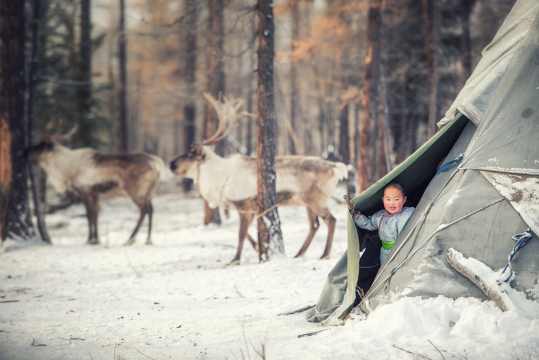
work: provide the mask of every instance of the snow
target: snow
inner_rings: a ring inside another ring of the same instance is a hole
[[[144,224],[134,247],[123,247],[138,217],[137,208],[126,198],[115,198],[102,202],[99,225],[102,246],[85,246],[88,229],[83,207],[78,205],[46,217],[47,223],[54,246],[28,246],[1,253],[0,261],[0,359],[261,359],[257,353],[264,351],[266,359],[414,359],[422,356],[433,358],[484,359],[538,358],[539,354],[539,321],[535,313],[515,311],[501,312],[493,303],[470,298],[450,299],[442,297],[428,299],[408,298],[380,307],[366,318],[355,315],[342,326],[325,328],[306,321],[303,313],[285,316],[278,314],[316,303],[327,275],[346,248],[346,205],[333,202],[331,208],[337,223],[331,258],[319,261],[324,249],[327,229],[323,223],[304,258],[296,259],[289,257],[260,264],[256,253],[247,241],[244,245],[241,266],[226,266],[236,252],[238,224],[237,214],[231,211],[230,219],[223,218],[222,226],[202,226],[203,204],[202,199],[175,193],[158,194],[154,200],[153,246],[143,246],[147,230]],[[279,209],[287,255],[297,253],[308,231],[306,211],[298,206]],[[338,188],[335,197],[342,198],[342,190]],[[249,233],[257,235],[254,223]],[[297,336],[324,330],[311,336]]]
[[[458,262],[464,266],[481,279],[489,289],[489,293],[493,292],[498,295],[508,308],[522,314],[531,319],[539,319],[539,303],[527,300],[526,296],[524,293],[511,288],[510,283],[516,279],[516,273],[512,274],[508,282],[505,282],[510,272],[510,268],[504,272],[503,268],[497,271],[493,271],[490,267],[474,258],[466,258],[460,253],[453,249],[449,249],[454,255]]]
[[[502,196],[508,199],[516,211],[521,215],[524,220],[536,234],[539,234],[539,177],[535,176],[491,172],[481,171],[481,173],[496,189]]]

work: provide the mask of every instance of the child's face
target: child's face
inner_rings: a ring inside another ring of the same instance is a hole
[[[403,194],[398,188],[390,187],[385,189],[383,198],[384,208],[391,214],[395,214],[399,213],[402,209],[405,202],[406,202],[406,198]]]

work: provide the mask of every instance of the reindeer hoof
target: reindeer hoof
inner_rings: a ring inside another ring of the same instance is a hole
[[[94,239],[89,239],[87,242],[88,245],[97,245],[99,244],[99,240],[96,238]]]
[[[303,253],[299,253],[293,258],[301,258],[305,255]]]
[[[233,260],[229,263],[226,265],[238,265],[240,264],[240,260],[239,259],[235,259]]]
[[[123,245],[125,246],[129,246],[133,245],[135,240],[134,239],[134,238],[130,239]]]
[[[151,239],[147,239],[146,243],[144,244],[147,245],[153,245],[153,243]]]
[[[330,255],[329,257],[329,254],[324,254],[320,259],[322,260],[329,259]]]

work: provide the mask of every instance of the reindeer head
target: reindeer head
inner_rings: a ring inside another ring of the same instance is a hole
[[[60,130],[56,133],[45,139],[36,145],[26,149],[24,155],[28,162],[33,163],[37,163],[41,162],[48,154],[54,153],[56,148],[59,146],[60,141],[69,139],[77,130],[77,126],[74,126],[68,133],[64,134],[60,134]]]
[[[187,178],[196,179],[198,171],[198,165],[204,162],[206,155],[204,152],[203,148],[195,145],[193,145],[188,153],[180,156],[173,160],[170,164],[170,168],[172,172],[180,176]]]
[[[25,150],[25,157],[29,163],[39,163],[42,158],[46,154],[54,151],[54,148],[56,143],[52,141],[48,140],[44,140],[36,145]]]
[[[195,179],[196,179],[198,171],[198,166],[206,160],[208,152],[213,153],[207,146],[213,145],[219,142],[228,136],[232,130],[236,127],[235,120],[240,117],[252,117],[253,115],[246,112],[238,113],[239,108],[243,105],[244,100],[239,98],[238,99],[223,97],[223,102],[214,98],[208,93],[203,94],[213,107],[217,113],[219,122],[218,127],[214,134],[202,142],[191,145],[191,150],[186,154],[179,156],[170,163],[171,171],[180,176]]]

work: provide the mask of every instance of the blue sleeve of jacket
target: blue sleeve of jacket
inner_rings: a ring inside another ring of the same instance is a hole
[[[367,230],[374,230],[378,229],[378,225],[380,218],[379,213],[381,212],[378,212],[373,215],[369,217],[368,217],[364,215],[359,212],[357,212],[353,219],[356,225],[361,228]]]

